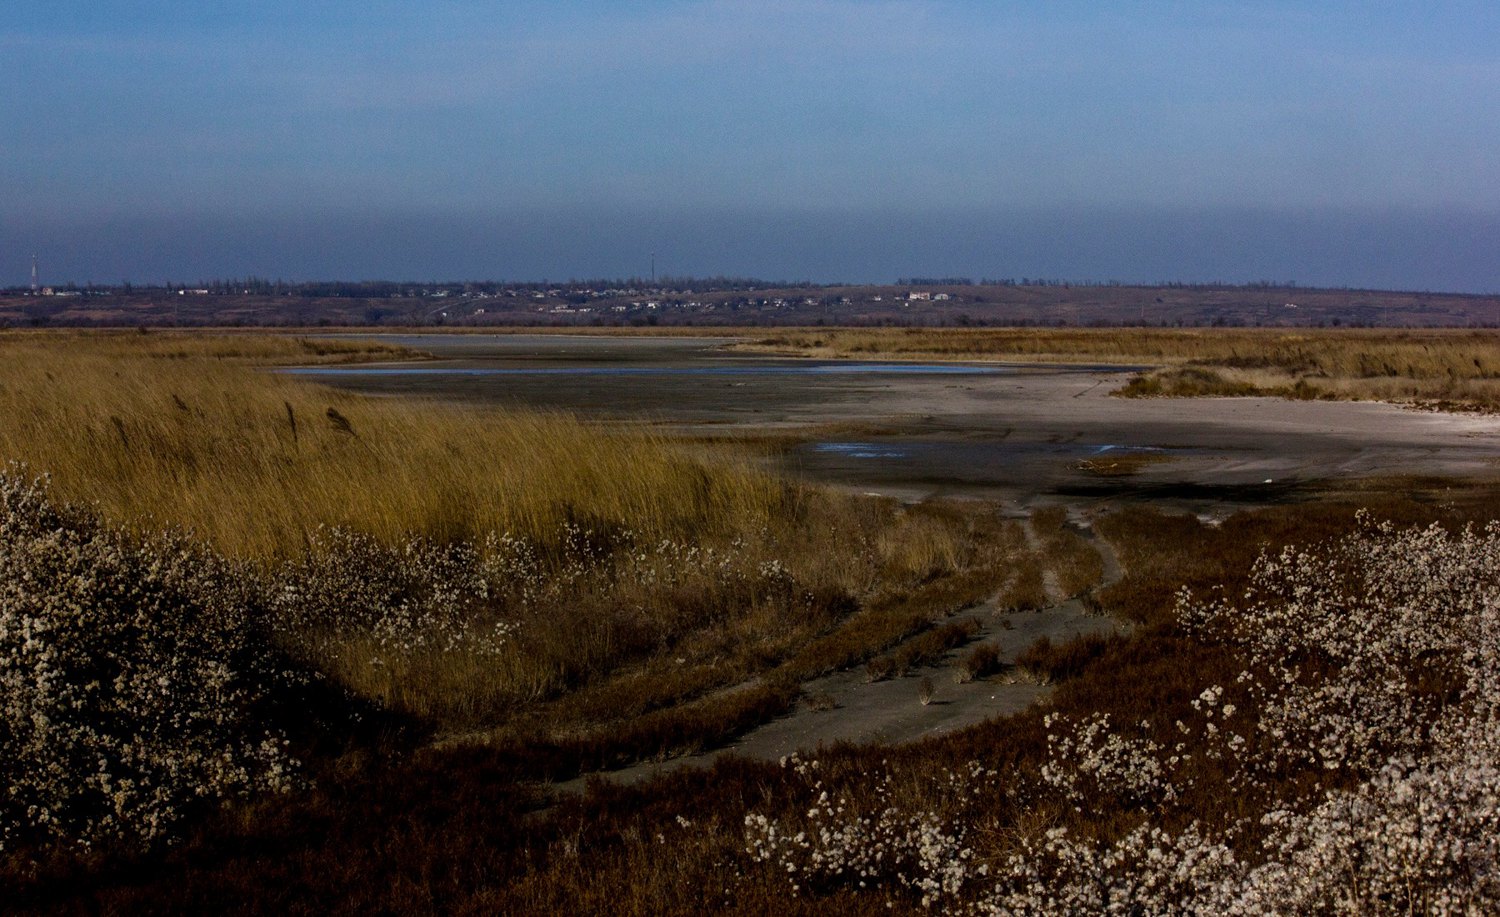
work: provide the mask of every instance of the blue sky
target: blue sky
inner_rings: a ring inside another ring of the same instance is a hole
[[[1500,3],[887,2],[883,0],[660,2],[74,2],[66,0],[8,10],[0,20],[0,283],[22,283],[35,250],[53,281],[186,280],[219,276],[554,279],[644,272],[653,249],[667,271],[827,280],[886,280],[915,273],[1137,280],[1273,281],[1500,291]]]

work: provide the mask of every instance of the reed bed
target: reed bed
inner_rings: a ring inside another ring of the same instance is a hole
[[[787,489],[742,463],[723,460],[710,466],[645,431],[609,432],[593,429],[568,416],[492,411],[360,397],[270,372],[265,364],[400,356],[393,348],[268,337],[133,335],[12,335],[0,339],[0,456],[50,474],[59,497],[100,506],[105,516],[145,528],[183,527],[231,555],[271,560],[297,555],[319,525],[349,527],[392,544],[412,534],[448,541],[495,531],[536,538],[551,538],[570,520],[629,527],[647,537],[761,528],[789,509]]]

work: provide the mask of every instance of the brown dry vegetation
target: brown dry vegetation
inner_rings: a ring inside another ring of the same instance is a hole
[[[742,346],[753,349],[824,358],[1052,362],[1101,362],[1161,367],[1139,377],[1119,393],[1135,397],[1271,395],[1280,397],[1377,400],[1463,410],[1500,411],[1500,332],[1471,330],[1294,329],[908,329],[787,330]]]
[[[652,537],[754,530],[785,511],[789,493],[777,483],[730,461],[717,462],[712,470],[660,438],[642,432],[602,433],[567,416],[487,411],[361,397],[264,371],[263,365],[393,356],[398,352],[382,345],[344,344],[272,337],[150,334],[13,334],[0,338],[0,454],[50,474],[60,497],[99,505],[107,517],[147,527],[183,526],[232,555],[271,559],[297,555],[317,525],[345,525],[391,543],[414,534],[441,539],[472,538],[491,530],[550,540],[568,520],[595,520]]]
[[[910,508],[789,488],[722,457],[713,460],[644,434],[590,430],[566,418],[469,412],[362,399],[253,370],[251,363],[306,359],[302,343],[169,344],[143,337],[0,338],[0,446],[54,475],[59,492],[96,503],[111,519],[192,526],[223,548],[271,568],[309,553],[308,532],[329,521],[364,529],[398,552],[413,529],[437,539],[470,539],[497,525],[538,538],[551,572],[583,569],[555,599],[532,605],[504,664],[418,651],[371,666],[356,636],[337,648],[283,634],[282,645],[315,669],[335,676],[282,703],[314,784],[293,796],[244,801],[193,823],[173,849],[9,858],[0,867],[7,908],[20,913],[373,913],[852,914],[917,911],[915,897],[834,884],[791,897],[784,873],[744,857],[747,812],[796,822],[825,789],[867,812],[891,806],[963,821],[981,860],[997,862],[1038,826],[1065,827],[1078,838],[1116,838],[1129,824],[1117,799],[1036,798],[998,780],[960,797],[933,776],[977,760],[998,771],[1036,769],[1048,753],[1042,709],[903,748],[834,748],[821,755],[820,787],[779,766],[730,759],[631,788],[594,783],[584,795],[553,797],[537,782],[712,745],[795,705],[804,679],[878,658],[923,660],[963,641],[969,628],[952,614],[1001,588],[1003,606],[1024,607],[1098,586],[1103,564],[1059,507],[1017,524],[984,507],[942,504]],[[1102,609],[1137,623],[1129,637],[1033,649],[1026,662],[1059,684],[1049,709],[1077,718],[1103,712],[1123,723],[1184,712],[1204,687],[1234,677],[1222,651],[1181,634],[1170,612],[1177,590],[1242,592],[1252,561],[1263,549],[1347,532],[1359,507],[1401,523],[1439,520],[1449,525],[1500,515],[1493,488],[1391,480],[1320,500],[1236,515],[1219,526],[1142,507],[1114,512],[1094,524],[1119,555],[1125,578],[1093,594]],[[1180,816],[1220,826],[1255,813],[1252,805],[1205,761]],[[631,553],[672,538],[736,553],[731,576],[668,573],[665,553],[632,567]],[[579,534],[603,562],[569,569]],[[999,662],[977,647],[965,663],[976,677]],[[449,469],[430,488],[427,462]],[[273,513],[269,528],[237,517]],[[349,482],[325,493],[322,475]],[[285,404],[300,421],[294,439]],[[142,486],[156,504],[127,491]]]
[[[1038,610],[1061,600],[1080,595],[1098,583],[1103,573],[1103,563],[1098,553],[1085,538],[1068,527],[1067,510],[1061,506],[1051,506],[1034,511],[1024,526],[1018,527],[1022,540],[1015,550],[1015,562],[1008,566],[997,600],[998,607],[1019,610]]]
[[[247,913],[398,913],[828,914],[919,913],[915,898],[885,889],[862,891],[852,883],[814,888],[794,897],[781,870],[745,860],[744,816],[754,811],[794,821],[825,791],[863,812],[892,807],[961,820],[982,862],[1014,853],[1014,838],[1042,827],[1059,827],[1082,839],[1115,837],[1130,824],[1117,799],[1091,796],[1080,805],[1018,793],[1001,781],[986,783],[980,795],[953,796],[938,775],[978,760],[1001,773],[1040,766],[1048,752],[1043,710],[901,748],[834,748],[820,754],[819,786],[778,765],[727,759],[706,771],[684,771],[635,788],[596,783],[586,795],[547,804],[534,790],[511,780],[517,768],[507,749],[475,748],[436,751],[380,767],[369,761],[299,797],[250,807],[205,824],[174,851],[83,873],[58,866],[19,886],[13,905],[22,912],[189,911],[232,907]],[[1057,688],[1049,709],[1075,718],[1103,711],[1120,723],[1185,715],[1204,685],[1224,682],[1236,672],[1220,651],[1177,634],[1165,610],[1180,585],[1242,587],[1244,572],[1261,548],[1347,530],[1359,505],[1404,523],[1493,518],[1500,509],[1491,490],[1430,488],[1422,482],[1388,482],[1386,490],[1242,514],[1218,526],[1147,509],[1124,512],[1099,523],[1126,562],[1126,579],[1103,594],[1107,607],[1147,624],[1127,639],[1108,642],[1096,660]],[[1251,804],[1206,760],[1179,817],[1225,825],[1254,812]]]
[[[362,397],[267,371],[271,365],[412,356],[384,345],[329,343],[288,337],[132,333],[13,333],[0,338],[0,458],[51,475],[54,496],[94,506],[105,519],[144,531],[178,526],[227,554],[271,571],[294,570],[299,591],[323,583],[325,614],[268,621],[278,645],[297,661],[369,703],[459,740],[514,748],[538,776],[559,776],[715,743],[789,707],[804,679],[865,660],[989,593],[1019,541],[1018,528],[974,507],[912,507],[821,492],[771,479],[722,446],[688,448],[639,429],[597,430],[570,417]],[[467,576],[518,544],[524,561],[458,614],[513,629],[496,645],[454,640],[442,621],[406,623],[396,646],[379,628],[338,619],[345,600],[350,621],[387,593],[420,601],[449,567]],[[353,543],[328,538],[325,525],[357,533]],[[339,598],[379,582],[386,593]],[[484,540],[497,532],[511,537],[499,547]]]
[[[966,683],[1001,671],[1007,664],[1003,662],[999,644],[995,642],[983,642],[973,647],[961,657],[955,668],[955,679],[961,683]]]
[[[1078,676],[1091,664],[1105,654],[1113,638],[1088,633],[1054,645],[1049,637],[1043,636],[1017,656],[1015,665],[1044,684],[1052,684]]]

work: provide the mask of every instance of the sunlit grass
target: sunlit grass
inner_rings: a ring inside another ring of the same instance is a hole
[[[412,533],[445,540],[497,531],[550,539],[570,519],[624,526],[651,537],[761,527],[787,509],[787,488],[741,463],[718,461],[711,467],[647,431],[610,432],[587,428],[572,417],[361,397],[269,372],[265,364],[398,355],[392,348],[268,337],[129,335],[13,335],[0,339],[0,456],[51,474],[60,497],[98,505],[107,517],[145,526],[184,526],[230,554],[261,558],[293,556],[318,525],[347,526],[392,543]]]

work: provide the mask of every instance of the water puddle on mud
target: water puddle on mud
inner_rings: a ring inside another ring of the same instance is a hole
[[[880,446],[869,443],[847,442],[826,442],[813,444],[809,447],[816,453],[829,454],[858,459],[898,459],[907,457],[907,453],[899,449]]]
[[[782,467],[818,480],[834,482],[857,482],[872,486],[900,486],[933,485],[945,491],[986,491],[992,488],[1026,488],[1042,491],[1068,480],[1089,479],[1102,470],[1107,474],[1119,464],[1121,474],[1133,477],[1153,467],[1167,467],[1178,458],[1209,455],[1203,450],[1167,448],[1162,446],[1072,441],[1028,441],[1009,439],[871,439],[851,441],[815,441],[798,446],[785,456]]]
[[[698,366],[493,366],[377,365],[304,367],[285,368],[279,371],[293,375],[324,377],[419,376],[745,376],[770,375],[814,376],[823,375],[997,375],[1017,372],[1014,367],[964,365],[960,364],[841,363],[762,363]]]
[[[929,462],[944,459],[971,465],[982,465],[995,462],[1013,462],[1022,458],[1053,457],[1082,459],[1104,456],[1114,456],[1195,453],[1199,450],[1169,450],[1164,447],[1066,442],[1015,442],[999,441],[977,442],[967,441],[912,441],[900,443],[827,441],[810,443],[801,449],[807,455],[866,460],[909,460]]]

